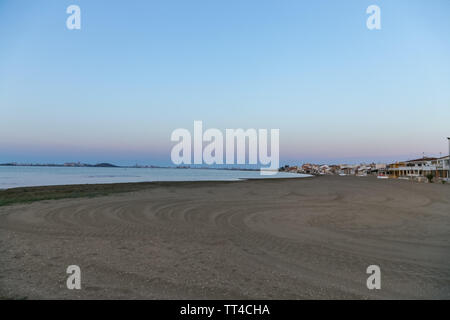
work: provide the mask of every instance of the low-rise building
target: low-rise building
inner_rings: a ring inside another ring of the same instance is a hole
[[[433,164],[436,168],[434,176],[438,179],[443,179],[448,180],[449,178],[449,156],[445,156],[432,161],[432,166]]]
[[[425,157],[418,159],[411,160],[394,163],[389,165],[389,176],[393,178],[400,178],[419,179],[417,180],[425,179],[431,175],[436,179],[448,179],[448,162],[449,156],[439,158]]]

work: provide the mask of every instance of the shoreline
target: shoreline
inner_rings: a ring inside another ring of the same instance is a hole
[[[261,181],[295,180],[320,179],[330,177],[334,177],[340,179],[372,179],[376,180],[376,176],[366,176],[362,177],[352,176],[346,176],[344,177],[332,175],[311,175],[307,176],[270,178],[245,178],[229,180],[196,180],[164,181],[132,182],[104,183],[75,184],[59,185],[51,185],[35,186],[0,189],[0,207],[10,205],[31,203],[40,201],[82,198],[89,198],[106,196],[110,195],[141,191],[153,188],[162,187],[183,186],[192,184],[201,186],[203,184],[216,184],[236,183],[248,181]],[[400,179],[389,179],[389,180],[403,183],[424,184],[416,181]]]
[[[291,179],[310,179],[316,176],[300,176],[297,177],[261,178],[246,178],[231,180],[219,180],[163,181],[135,182],[105,183],[78,184],[35,186],[0,189],[0,207],[10,205],[25,203],[32,203],[37,201],[66,199],[73,198],[96,197],[144,190],[152,188],[176,185],[183,186],[189,184],[234,183],[246,181],[288,180]]]

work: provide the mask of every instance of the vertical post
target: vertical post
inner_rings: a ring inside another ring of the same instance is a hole
[[[448,170],[447,181],[450,182],[450,137],[447,137],[449,144],[449,153],[448,166]],[[445,161],[444,159],[444,163],[445,165]]]

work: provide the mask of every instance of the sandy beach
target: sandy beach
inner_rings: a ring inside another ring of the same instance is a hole
[[[450,298],[450,185],[413,183],[408,181],[377,179],[373,177],[350,177],[326,176],[314,178],[225,182],[178,182],[148,184],[148,188],[98,197],[39,201],[26,204],[16,204],[0,207],[0,297],[8,299],[94,299],[98,298],[115,299],[389,299]],[[366,286],[366,268],[370,265],[380,265],[382,276],[382,290],[368,290]],[[66,286],[66,267],[77,264],[81,268],[82,290],[68,290]]]

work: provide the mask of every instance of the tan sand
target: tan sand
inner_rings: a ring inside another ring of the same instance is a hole
[[[163,183],[147,190],[88,199],[63,199],[0,207],[0,298],[65,298],[212,299],[306,299],[450,298],[450,185],[421,184],[405,181],[381,180],[370,177],[320,177],[304,179],[223,182]],[[82,290],[66,289],[66,267],[73,264],[80,265],[82,274]],[[373,264],[380,265],[382,290],[368,290],[366,286],[366,268]]]

